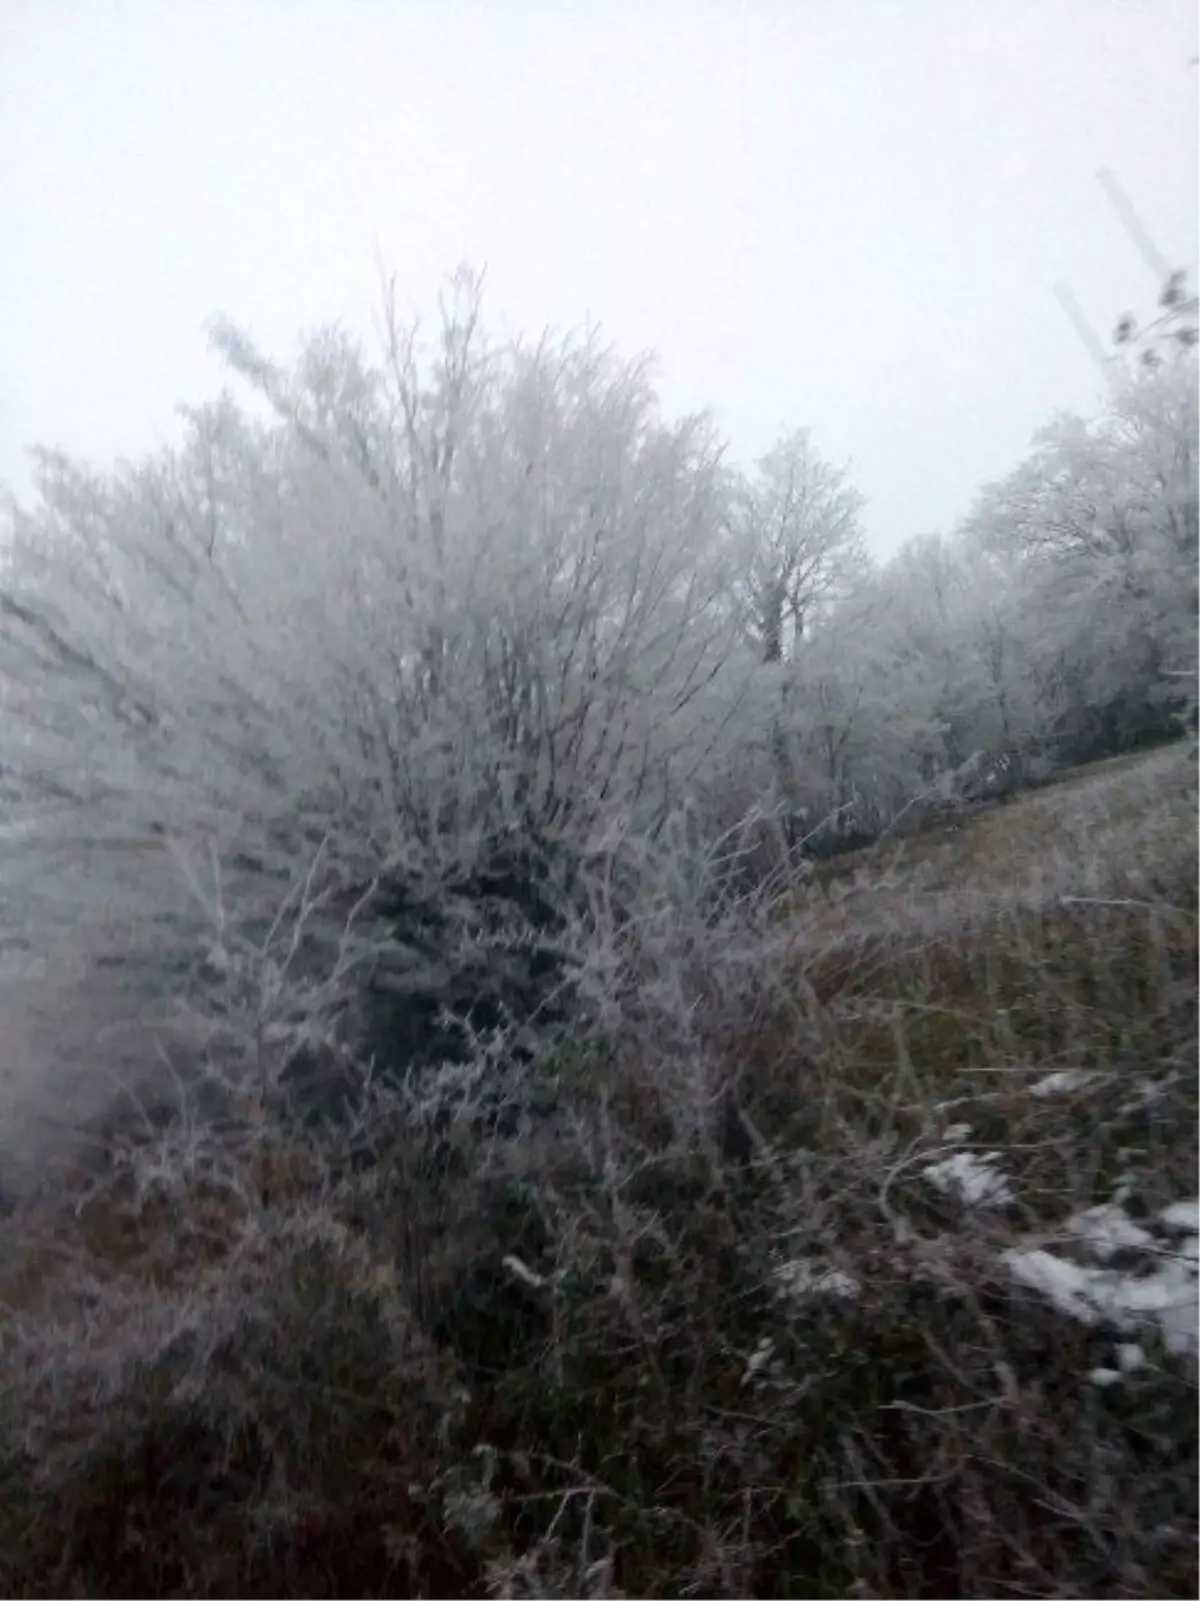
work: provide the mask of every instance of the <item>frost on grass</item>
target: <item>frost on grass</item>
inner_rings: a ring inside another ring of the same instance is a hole
[[[1067,1008],[1093,1061],[1090,1010],[1155,943],[1141,931],[1195,792],[1161,766],[1084,783],[990,816],[949,849],[939,832],[902,847],[908,825],[947,821],[1042,763],[1162,730],[1194,677],[1195,366],[1144,379],[1102,424],[1058,429],[1009,483],[995,487],[961,538],[914,542],[884,568],[862,561],[856,496],[799,432],[739,478],[704,420],[663,417],[641,364],[611,360],[590,336],[526,349],[487,342],[466,276],[430,342],[397,320],[389,290],[381,349],[371,355],[329,332],[310,342],[293,373],[222,324],[216,341],[253,393],[189,414],[180,447],[127,472],[98,476],[48,453],[41,459],[40,504],[18,515],[0,570],[1,790],[14,801],[4,880],[29,956],[57,976],[39,981],[37,1060],[61,1061],[60,994],[98,992],[69,1055],[112,1070],[113,1025],[165,1012],[182,1056],[230,1085],[230,1134],[186,1129],[186,1161],[134,1171],[137,1221],[204,1236],[204,1271],[162,1300],[83,1304],[48,1352],[35,1323],[28,1384],[16,1393],[32,1421],[63,1418],[64,1456],[90,1503],[100,1470],[152,1441],[182,1439],[178,1368],[224,1440],[253,1436],[247,1503],[231,1459],[197,1545],[242,1528],[255,1563],[287,1515],[302,1551],[330,1486],[403,1540],[410,1451],[390,1428],[429,1415],[412,1436],[413,1474],[438,1481],[444,1528],[550,1554],[579,1541],[579,1564],[562,1580],[517,1567],[490,1594],[615,1594],[602,1542],[626,1555],[626,1594],[1089,1593],[1075,1548],[1086,1542],[1114,1572],[1139,1572],[1143,1461],[1106,1455],[1094,1477],[1091,1422],[1062,1414],[1043,1463],[986,1399],[986,1450],[972,1451],[983,1333],[964,1297],[909,1297],[902,1275],[879,1261],[877,1213],[917,1129],[928,1186],[985,1209],[1013,1199],[996,1154],[971,1153],[967,1123],[928,1146],[927,1094],[948,1065],[1036,1080],[1042,1016]],[[1120,1227],[1095,1221],[1071,1240],[1077,1261],[1017,1252],[1012,1269],[1090,1323],[1176,1314],[1159,1279],[1117,1272]],[[304,1090],[316,1177],[281,1181],[259,1131],[299,1099],[290,1068],[330,1059],[356,1088]],[[121,1571],[87,1574],[65,1564],[73,1527],[34,1586],[8,1585],[0,1540],[0,1592],[184,1593],[178,1579],[122,1584],[152,1518],[108,1544]],[[765,1264],[771,1288],[797,1310],[758,1326],[766,1243],[800,1218],[824,1254]],[[876,1004],[903,1015],[919,1108],[875,1052]],[[602,1476],[559,1458],[579,1425],[608,1453],[633,1454],[614,1504]],[[347,1573],[309,1572],[324,1593],[463,1593],[393,1567],[366,1591]],[[790,1154],[780,1211],[766,1177],[775,1106],[813,1149]],[[814,869],[820,852],[887,838],[824,902]],[[493,1495],[494,1436],[527,1452],[520,1496]],[[1023,1169],[1058,1193],[1058,1150],[1016,1131]],[[975,1240],[947,1264],[895,1218],[906,1262],[974,1272]],[[606,1435],[592,1397],[638,1393],[639,1426]],[[810,1334],[853,1318],[855,1360],[825,1362]],[[723,1408],[728,1352],[748,1352],[741,1406]],[[1194,1234],[1172,1254],[1195,1311]],[[1095,1013],[1102,1064],[1125,992]],[[221,1263],[208,1266],[208,1207],[219,1210]],[[0,1410],[18,1442],[27,1419],[1,1389]],[[378,1072],[380,1099],[357,1098],[360,1063]],[[692,1179],[702,1143],[712,1182],[699,1206]],[[11,1052],[16,1008],[0,997],[0,1033]],[[0,1478],[12,1489],[23,1459],[0,1452]],[[555,1372],[547,1375],[543,1319],[552,1319]],[[930,1534],[943,1526],[952,1549],[931,1555]]]
[[[960,1151],[923,1169],[923,1176],[943,1193],[956,1194],[967,1205],[985,1207],[1002,1207],[1011,1203],[1014,1197],[1008,1178],[993,1165],[999,1160],[999,1153],[991,1152],[981,1155]]]
[[[814,1296],[839,1300],[853,1300],[861,1293],[861,1286],[851,1275],[836,1269],[824,1268],[802,1260],[791,1260],[780,1265],[775,1271],[775,1277],[782,1294],[793,1300],[804,1301]]]
[[[1175,1081],[1171,1076],[1163,1080],[1146,1082],[1139,1087],[1133,1097],[1124,1103],[1119,1110],[1122,1117],[1134,1116],[1161,1103],[1169,1093]]]

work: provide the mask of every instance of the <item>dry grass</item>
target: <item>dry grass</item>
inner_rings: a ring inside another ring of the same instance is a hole
[[[5,1274],[3,1508],[3,1588],[11,1595],[178,1595],[461,1594],[469,1576],[451,1543],[410,1498],[461,1408],[449,1369],[417,1324],[388,1264],[336,1219],[324,1186],[284,1193],[267,1208],[251,1200],[258,1174],[248,1171],[246,1195],[186,1181],[137,1195],[132,1167],[72,1216],[61,1212],[23,1220],[23,1267]]]
[[[247,1115],[219,1137],[172,1126],[134,1145],[106,1175],[79,1176],[4,1225],[0,1585],[8,1595],[479,1595],[1170,1596],[1196,1593],[1196,1365],[1150,1325],[1132,1332],[1076,1323],[1013,1282],[1000,1253],[1032,1238],[1069,1253],[1066,1220],[1115,1196],[1148,1231],[1162,1206],[1196,1194],[1196,890],[1193,756],[1178,749],[1093,772],[967,822],[960,832],[877,847],[796,888],[786,920],[693,938],[678,992],[647,977],[629,1029],[562,1044],[507,1090],[508,1122],[424,1122],[394,1094],[371,1103],[372,1163],[348,1163],[335,1135],[310,1146]],[[983,1209],[935,1187],[924,1170],[961,1152],[995,1156],[1012,1200]],[[1092,1378],[1122,1339],[1142,1350],[1141,1369],[1102,1387]],[[1049,1072],[1075,1074],[1061,1094],[1030,1093]],[[723,1115],[685,1116],[707,1095]]]

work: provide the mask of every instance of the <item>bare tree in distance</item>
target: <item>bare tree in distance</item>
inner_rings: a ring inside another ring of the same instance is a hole
[[[792,652],[820,606],[836,589],[868,564],[859,518],[864,501],[848,481],[848,467],[835,467],[817,453],[809,428],[786,433],[756,464],[755,477],[738,485],[739,527],[746,554],[745,592],[751,632],[766,664],[779,662]],[[784,637],[788,622],[792,630],[791,652]]]
[[[753,476],[734,475],[731,497],[739,576],[735,589],[743,632],[763,668],[780,673],[778,684],[767,684],[765,742],[771,776],[770,788],[789,856],[796,849],[802,830],[801,777],[796,767],[797,750],[789,734],[789,702],[802,644],[821,613],[870,568],[859,520],[864,499],[848,482],[848,467],[832,465],[819,454],[807,427],[787,432],[756,462]]]

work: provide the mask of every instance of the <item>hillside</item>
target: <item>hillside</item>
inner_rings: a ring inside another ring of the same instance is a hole
[[[735,903],[708,925],[641,927],[615,946],[609,980],[633,997],[614,1031],[569,1029],[526,1064],[483,1057],[473,1070],[363,1090],[356,1118],[305,1134],[247,1096],[212,1124],[196,1117],[187,1085],[167,1126],[125,1124],[105,1159],[61,1171],[4,1222],[0,1586],[7,1595],[1111,1595],[1188,1595],[1196,1591],[1196,767],[1194,746],[1099,765],[940,830],[882,844],[809,870],[768,905]]]

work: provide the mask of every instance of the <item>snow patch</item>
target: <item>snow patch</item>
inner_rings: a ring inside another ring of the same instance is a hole
[[[1167,1260],[1154,1275],[1138,1279],[1127,1273],[1078,1265],[1039,1249],[1007,1251],[1002,1258],[1017,1281],[1043,1295],[1062,1312],[1089,1326],[1108,1322],[1125,1331],[1146,1322],[1157,1323],[1168,1350],[1178,1353],[1197,1351],[1197,1319],[1200,1309],[1195,1269],[1182,1259]]]
[[[1121,1342],[1115,1348],[1114,1354],[1116,1361],[1116,1366],[1098,1366],[1089,1372],[1089,1380],[1098,1387],[1107,1388],[1145,1367],[1147,1360],[1143,1347],[1134,1342]]]
[[[1158,1214],[1159,1220],[1165,1229],[1195,1236],[1200,1236],[1200,1200],[1186,1200],[1173,1203],[1163,1208]]]
[[[1137,1187],[1137,1178],[1132,1172],[1126,1172],[1113,1184],[1113,1195],[1115,1204],[1122,1205],[1131,1198]]]
[[[1008,1179],[992,1165],[1000,1160],[998,1152],[990,1152],[980,1156],[970,1152],[957,1152],[951,1156],[924,1168],[923,1175],[930,1183],[945,1193],[957,1192],[965,1204],[987,1207],[1001,1207],[1009,1204],[1014,1198]]]
[[[1096,1074],[1077,1069],[1065,1069],[1053,1072],[1038,1081],[1030,1087],[1029,1093],[1038,1098],[1048,1098],[1068,1094],[1085,1087],[1095,1079]]]
[[[1108,1387],[1119,1382],[1122,1376],[1117,1369],[1098,1367],[1090,1371],[1088,1377],[1093,1384],[1100,1388]]]
[[[1106,1261],[1117,1251],[1124,1248],[1144,1248],[1153,1246],[1154,1238],[1148,1231],[1133,1222],[1118,1203],[1094,1206],[1072,1217],[1065,1226],[1067,1232],[1085,1242],[1094,1256],[1101,1261]]]
[[[775,1344],[769,1337],[763,1337],[747,1360],[741,1383],[745,1385],[761,1375],[768,1367],[775,1355]]]
[[[1130,1373],[1139,1371],[1145,1367],[1147,1360],[1145,1352],[1141,1345],[1135,1342],[1121,1342],[1116,1348],[1117,1363],[1123,1373]]]

